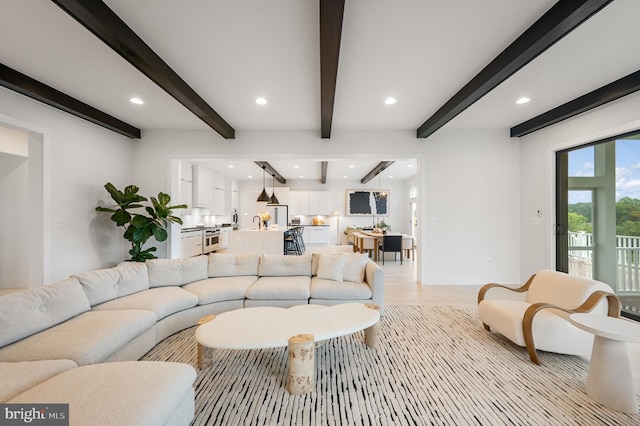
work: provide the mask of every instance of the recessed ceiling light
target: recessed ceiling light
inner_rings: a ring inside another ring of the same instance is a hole
[[[349,168],[353,168],[356,166],[354,165],[349,165]]]
[[[529,102],[530,100],[530,98],[526,97],[522,97],[515,102],[518,104],[524,104]]]
[[[228,168],[234,168],[234,165],[230,164],[229,163]]]
[[[298,168],[301,166],[297,165],[294,165],[294,168]]]
[[[343,178],[348,178],[348,176],[346,175],[344,175]]]
[[[384,103],[387,105],[391,105],[396,103],[397,101],[396,99],[392,97],[389,97],[385,99]]]
[[[258,97],[255,102],[260,105],[265,105],[267,104],[267,100],[265,98],[261,97]]]
[[[144,101],[142,99],[135,97],[129,99],[130,102],[136,104],[136,105],[140,105],[144,104]]]

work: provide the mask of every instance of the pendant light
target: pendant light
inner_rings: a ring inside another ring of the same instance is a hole
[[[379,180],[379,185],[378,192],[375,192],[374,195],[375,200],[378,201],[381,199],[382,199],[386,198],[387,194],[386,191],[383,191],[381,185],[381,174],[378,174]]]
[[[262,192],[257,199],[257,202],[269,202],[271,199],[266,191],[265,186],[265,167],[261,167],[263,168],[263,190]]]
[[[272,195],[268,204],[277,205],[281,204],[275,194],[275,175],[276,174],[272,175],[273,180],[272,183],[273,191]]]

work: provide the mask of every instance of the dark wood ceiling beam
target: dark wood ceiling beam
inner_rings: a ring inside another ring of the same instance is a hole
[[[613,0],[573,0],[571,1],[559,1],[502,52],[417,129],[417,138],[426,138],[432,134],[493,89],[588,19]]]
[[[142,132],[137,128],[76,99],[43,83],[21,73],[3,64],[0,64],[0,85],[26,96],[108,129],[131,138],[140,138]]]
[[[326,184],[327,178],[328,165],[328,161],[321,161],[321,182],[322,184]]]
[[[332,122],[337,76],[343,16],[345,0],[320,0],[320,41],[321,83],[321,138],[330,138],[331,134]]]
[[[640,91],[640,70],[586,94],[535,117],[511,128],[510,133],[511,137],[520,137],[557,123],[630,94],[635,92]]]
[[[269,175],[274,177],[276,180],[282,184],[286,184],[286,179],[274,168],[267,162],[265,161],[254,161],[260,168],[266,171]]]
[[[364,184],[371,180],[372,179],[387,168],[395,162],[393,161],[382,161],[371,170],[366,176],[361,179],[361,183]]]
[[[173,70],[123,21],[104,3],[99,0],[88,1],[76,0],[51,0],[116,52],[159,86],[226,139],[231,139],[235,137],[235,130],[219,115]]]

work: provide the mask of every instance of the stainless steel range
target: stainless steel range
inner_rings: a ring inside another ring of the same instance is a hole
[[[214,228],[205,228],[203,232],[202,253],[207,254],[215,251],[221,248],[221,232],[219,226]]]

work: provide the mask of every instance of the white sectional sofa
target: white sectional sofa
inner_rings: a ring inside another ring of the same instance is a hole
[[[384,313],[384,278],[381,268],[365,255],[357,254],[292,256],[247,254],[215,254],[183,259],[156,259],[141,263],[124,262],[116,267],[77,274],[54,284],[0,296],[0,370],[3,380],[0,402],[70,403],[72,423],[85,425],[97,401],[107,407],[133,400],[138,401],[123,415],[135,420],[126,424],[188,424],[193,416],[193,384],[196,374],[191,366],[172,363],[131,362],[139,359],[159,342],[173,333],[194,325],[203,316],[251,306],[291,306],[310,303],[328,305],[351,302],[375,303]],[[156,376],[165,377],[164,385],[150,386]],[[149,383],[137,388],[133,383]]]

